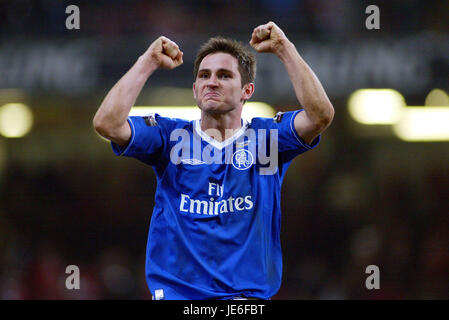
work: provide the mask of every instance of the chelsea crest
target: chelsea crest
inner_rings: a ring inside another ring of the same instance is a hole
[[[241,170],[245,170],[249,168],[252,165],[254,161],[253,156],[250,151],[243,149],[239,149],[233,154],[232,159],[232,164],[236,169]]]

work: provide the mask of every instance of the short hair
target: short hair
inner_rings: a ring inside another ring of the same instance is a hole
[[[236,58],[238,62],[238,70],[240,71],[242,88],[246,84],[254,82],[256,74],[256,58],[249,49],[240,42],[232,39],[223,38],[218,36],[211,38],[199,48],[195,61],[193,73],[195,80],[198,74],[200,64],[205,57],[210,54],[220,52],[229,54]]]

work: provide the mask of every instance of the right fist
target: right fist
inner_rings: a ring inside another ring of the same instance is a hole
[[[177,44],[169,39],[163,36],[161,36],[151,44],[148,50],[148,54],[150,59],[154,63],[160,68],[169,69],[173,69],[177,67],[183,63],[182,56],[183,58],[183,52],[179,48]]]

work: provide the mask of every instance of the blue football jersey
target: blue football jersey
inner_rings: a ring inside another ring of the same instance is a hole
[[[316,146],[320,139],[319,135],[309,146],[300,138],[293,126],[294,118],[299,111],[279,113],[273,118],[253,118],[250,123],[242,120],[242,127],[230,138],[221,142],[211,138],[212,134],[201,131],[200,120],[190,121],[163,117],[157,114],[144,117],[136,116],[127,117],[132,133],[129,144],[124,148],[112,143],[114,154],[135,158],[153,167],[157,178],[155,201],[148,236],[146,256],[146,280],[154,299],[229,299],[236,296],[243,296],[268,299],[276,293],[280,287],[282,274],[282,257],[280,239],[281,213],[281,185],[286,171],[294,157]]]

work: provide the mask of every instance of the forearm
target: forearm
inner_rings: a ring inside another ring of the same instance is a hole
[[[302,105],[310,120],[317,124],[325,124],[330,122],[333,116],[334,112],[332,105],[323,88],[318,78],[307,64],[298,53],[294,45],[289,41],[288,41],[277,54],[285,66],[295,91],[298,101]]]
[[[152,73],[157,69],[156,65],[152,63],[146,53],[140,57],[132,67],[114,86],[108,93],[97,112],[94,118],[94,125],[96,129],[111,130],[115,128],[118,128],[126,122],[130,111],[147,80]]]

